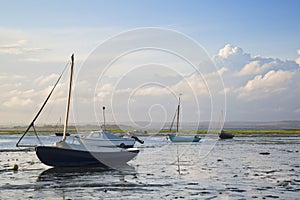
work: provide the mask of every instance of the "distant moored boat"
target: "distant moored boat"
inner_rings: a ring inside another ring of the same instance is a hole
[[[170,128],[170,132],[171,132],[174,121],[176,116],[177,116],[176,133],[176,135],[172,134],[170,134],[168,135],[169,139],[173,142],[199,142],[201,138],[197,137],[199,136],[191,137],[185,137],[179,136],[177,135],[179,127],[179,120],[180,104],[180,97],[179,95],[177,110],[175,114]]]
[[[169,139],[173,142],[199,142],[201,138],[197,137],[198,136],[192,137],[185,137],[173,135],[169,135]]]
[[[222,129],[219,135],[219,138],[222,139],[231,139],[235,136],[233,134],[226,132],[223,130]]]
[[[55,135],[58,136],[63,136],[63,132],[55,132]],[[70,133],[66,133],[66,136],[70,136]]]

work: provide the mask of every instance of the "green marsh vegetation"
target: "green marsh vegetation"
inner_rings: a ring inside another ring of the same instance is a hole
[[[235,135],[252,134],[300,134],[300,128],[295,129],[244,129],[240,129],[224,130],[227,132],[231,133]],[[26,127],[15,127],[11,128],[1,128],[0,131],[0,135],[10,135],[23,134],[26,129]],[[56,130],[49,127],[37,127],[36,130],[38,134],[53,134],[58,131],[56,128]],[[73,134],[78,132],[82,133],[89,132],[95,130],[99,130],[96,128],[81,128],[77,129],[74,127],[70,127],[68,130],[69,133]],[[187,134],[206,134],[208,130],[180,130],[180,133]],[[107,131],[109,131],[113,133],[121,133],[132,132],[132,130],[121,129],[115,128],[117,129],[107,129]],[[160,133],[163,135],[171,132],[169,131],[171,130],[163,129],[161,130],[148,130],[147,132],[151,134],[152,133]],[[208,133],[218,133],[218,131],[211,131]],[[35,133],[32,129],[28,132],[31,133]],[[172,130],[171,133],[175,133],[175,130]],[[143,132],[142,135],[146,135],[148,134]]]

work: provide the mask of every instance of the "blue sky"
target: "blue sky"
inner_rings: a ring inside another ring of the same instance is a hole
[[[78,65],[82,64],[91,52],[102,42],[113,36],[128,30],[145,27],[156,27],[174,30],[186,35],[199,44],[204,48],[220,70],[227,96],[227,109],[226,119],[231,120],[295,120],[300,119],[300,106],[297,100],[300,94],[299,75],[300,53],[296,53],[300,48],[300,2],[296,0],[279,1],[263,0],[242,1],[232,0],[218,1],[214,0],[208,1],[108,1],[10,1],[1,1],[0,14],[0,78],[2,90],[5,94],[1,95],[0,110],[0,124],[7,124],[13,120],[17,123],[26,123],[28,116],[34,115],[34,105],[38,105],[43,99],[41,94],[47,93],[49,87],[71,53],[75,52]],[[19,104],[23,109],[17,109]],[[45,83],[49,78],[49,84]]]
[[[298,19],[300,18],[300,4],[298,0],[278,1],[265,0],[243,1],[230,0],[224,1],[216,1],[188,1],[183,3],[182,1],[85,1],[87,2],[78,1],[3,1],[1,8],[1,26],[6,27],[22,29],[47,28],[86,27],[118,27],[125,30],[131,28],[153,26],[175,28],[196,39],[208,49],[210,53],[215,53],[223,44],[230,43],[241,46],[245,49],[253,53],[292,59],[296,57],[297,44],[300,44],[299,37],[300,27]]]

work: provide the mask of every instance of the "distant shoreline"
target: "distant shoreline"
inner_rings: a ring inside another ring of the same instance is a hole
[[[225,121],[222,129],[229,130],[290,130],[300,129],[300,120],[281,120],[279,121]],[[127,122],[106,122],[106,128],[112,130],[118,129],[127,130],[157,130],[162,129],[169,130],[172,122],[149,122],[145,121]],[[205,130],[209,127],[220,127],[220,122],[202,121],[200,122],[180,122],[180,130]],[[87,123],[89,122],[84,122],[79,124],[69,123],[68,129],[73,130],[77,129],[82,130],[99,130],[101,125],[101,124],[95,122]],[[57,131],[59,130],[63,130],[63,124],[43,124],[35,124],[36,130],[53,130]],[[8,125],[2,124],[0,126],[0,130],[17,130],[22,132],[25,131],[28,125],[12,124]]]
[[[297,128],[293,129],[225,129],[225,131],[231,133],[235,135],[250,134],[300,134],[300,128]],[[161,136],[171,133],[167,130],[149,130],[146,132],[142,132],[144,131],[138,132],[134,132],[131,134],[136,135],[141,135],[145,136],[150,135],[153,133],[157,133],[163,135]],[[24,130],[8,129],[0,129],[0,135],[20,135],[24,133],[25,129]],[[192,134],[207,134],[207,130],[180,130],[180,133],[187,134],[187,135]],[[42,130],[37,130],[37,133],[43,135],[51,135],[58,131],[44,129]],[[130,132],[130,130],[112,129],[111,130],[107,130],[114,133],[123,133]],[[86,133],[95,130],[95,129],[89,130],[91,129],[87,130],[79,130],[80,133]],[[72,134],[73,132],[73,134],[77,133],[77,129],[69,129],[68,132]],[[33,131],[29,131],[29,133],[34,133]],[[216,131],[212,131],[209,133],[213,133]]]

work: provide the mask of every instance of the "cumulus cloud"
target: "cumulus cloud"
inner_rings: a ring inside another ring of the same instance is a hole
[[[299,68],[295,61],[286,60],[284,61],[279,59],[273,58],[268,58],[261,56],[253,56],[249,53],[245,53],[243,49],[239,47],[234,46],[230,44],[226,44],[223,48],[220,49],[218,54],[212,57],[213,61],[215,62],[217,66],[227,68],[229,73],[239,76],[252,75],[256,75],[266,73],[270,70],[291,70]]]
[[[236,73],[241,70],[244,66],[246,64],[250,62],[251,61],[251,57],[250,54],[244,52],[242,48],[234,46],[230,44],[226,44],[224,47],[219,50],[218,54],[212,57],[212,59],[216,65],[217,66],[220,68],[225,67],[223,68],[230,69],[230,71]]]
[[[60,76],[57,74],[53,73],[49,75],[44,75],[40,76],[34,80],[34,83],[42,85],[47,85],[51,84],[53,85],[58,78]]]
[[[258,112],[264,113],[280,120],[281,116],[276,117],[274,113],[290,111],[291,115],[299,115],[299,106],[298,97],[300,96],[299,71],[300,59],[295,61],[272,58],[266,58],[262,56],[253,56],[239,47],[228,44],[218,51],[217,55],[213,56],[213,60],[220,70],[211,73],[203,74],[184,74],[184,76],[176,76],[170,77],[168,73],[159,76],[150,76],[151,71],[146,73],[144,70],[139,71],[131,77],[129,77],[115,87],[112,83],[115,82],[107,78],[104,83],[96,86],[92,84],[89,79],[78,81],[74,81],[74,99],[71,100],[81,109],[78,115],[83,116],[92,115],[90,114],[96,111],[84,109],[95,102],[98,105],[108,105],[111,96],[114,95],[116,102],[121,107],[127,108],[127,97],[134,94],[134,101],[133,107],[138,108],[132,115],[136,118],[140,119],[142,106],[159,102],[169,103],[173,92],[176,94],[183,93],[183,106],[185,106],[185,113],[191,114],[200,103],[206,107],[209,103],[210,93],[226,93],[228,100],[228,110],[231,110],[227,115],[232,120],[240,120],[250,112],[258,118],[245,118],[250,120],[259,119]],[[26,118],[30,112],[35,112],[48,94],[59,75],[50,72],[49,75],[42,75],[38,77],[0,73],[0,102],[1,110],[6,111],[1,114],[2,117],[7,113],[17,109],[26,109]],[[22,53],[17,51],[18,48],[30,48],[26,40],[0,46],[0,53],[7,49],[6,54],[13,54]],[[60,112],[64,112],[67,84],[59,84],[56,90],[56,94],[61,100]],[[163,85],[149,85],[135,89],[140,85],[146,81],[154,80]],[[200,101],[192,104],[188,94],[195,94],[199,96]],[[216,83],[216,81],[220,75],[224,81],[224,87]],[[174,104],[176,107],[176,98],[172,101],[168,112],[173,112]],[[149,76],[141,75],[143,73]],[[298,53],[300,56],[300,49]]]
[[[33,101],[29,98],[21,98],[17,96],[13,96],[15,97],[12,97],[3,103],[4,106],[10,108],[16,108],[22,106],[27,106],[32,105]]]
[[[298,100],[300,95],[300,84],[299,80],[300,74],[299,66],[300,60],[284,60],[279,58],[265,57],[262,55],[254,56],[247,52],[244,52],[242,48],[231,45],[226,45],[225,47],[220,49],[219,53],[212,58],[218,67],[224,67],[228,70],[222,74],[227,100],[228,118],[232,120],[238,119],[259,120],[271,120],[294,119],[299,119],[299,112],[296,111],[299,109],[299,104]]]
[[[54,83],[57,78],[57,74],[52,74],[48,76],[41,76],[32,81],[32,77],[2,73],[0,76],[0,87],[1,91],[0,96],[0,108],[8,108],[16,110],[28,111],[28,113],[33,112],[32,108],[37,108],[45,99],[49,93],[52,88]],[[62,98],[65,99],[66,97],[66,91],[61,88],[65,87],[63,83],[62,83],[57,86],[54,98],[50,99],[50,101],[58,100]]]
[[[264,75],[258,75],[253,79],[248,81],[246,85],[238,89],[238,96],[242,98],[245,98],[249,100],[258,99],[264,98],[271,95],[275,93],[281,92],[287,89],[291,79],[294,75],[294,73],[290,71],[283,71],[281,70],[277,71],[271,70],[263,76]]]
[[[236,74],[237,76],[254,75],[260,74],[264,72],[268,69],[272,68],[272,66],[276,66],[278,62],[274,61],[269,62],[265,63],[261,63],[263,62],[259,60],[255,60],[248,63],[237,73]]]
[[[242,48],[231,45],[225,45],[225,47],[221,49],[217,55],[213,57],[214,61],[218,63],[219,67],[226,67],[227,71],[222,75],[225,84],[225,88],[230,88],[229,92],[233,92],[239,96],[237,97],[244,97],[249,96],[248,93],[255,96],[247,100],[254,99],[258,99],[265,95],[261,95],[264,93],[272,92],[279,88],[278,90],[282,90],[284,87],[280,84],[285,84],[291,76],[295,74],[299,67],[295,61],[285,60],[285,61],[275,58],[267,58],[260,56],[253,56],[249,53],[245,53]],[[258,92],[253,92],[261,90],[261,94]],[[275,85],[271,85],[273,81]],[[280,78],[280,75],[285,76]],[[256,94],[259,97],[255,97]]]
[[[222,58],[228,58],[232,56],[238,56],[243,55],[243,50],[241,48],[232,46],[231,44],[226,44],[225,47],[219,50],[218,56]]]

